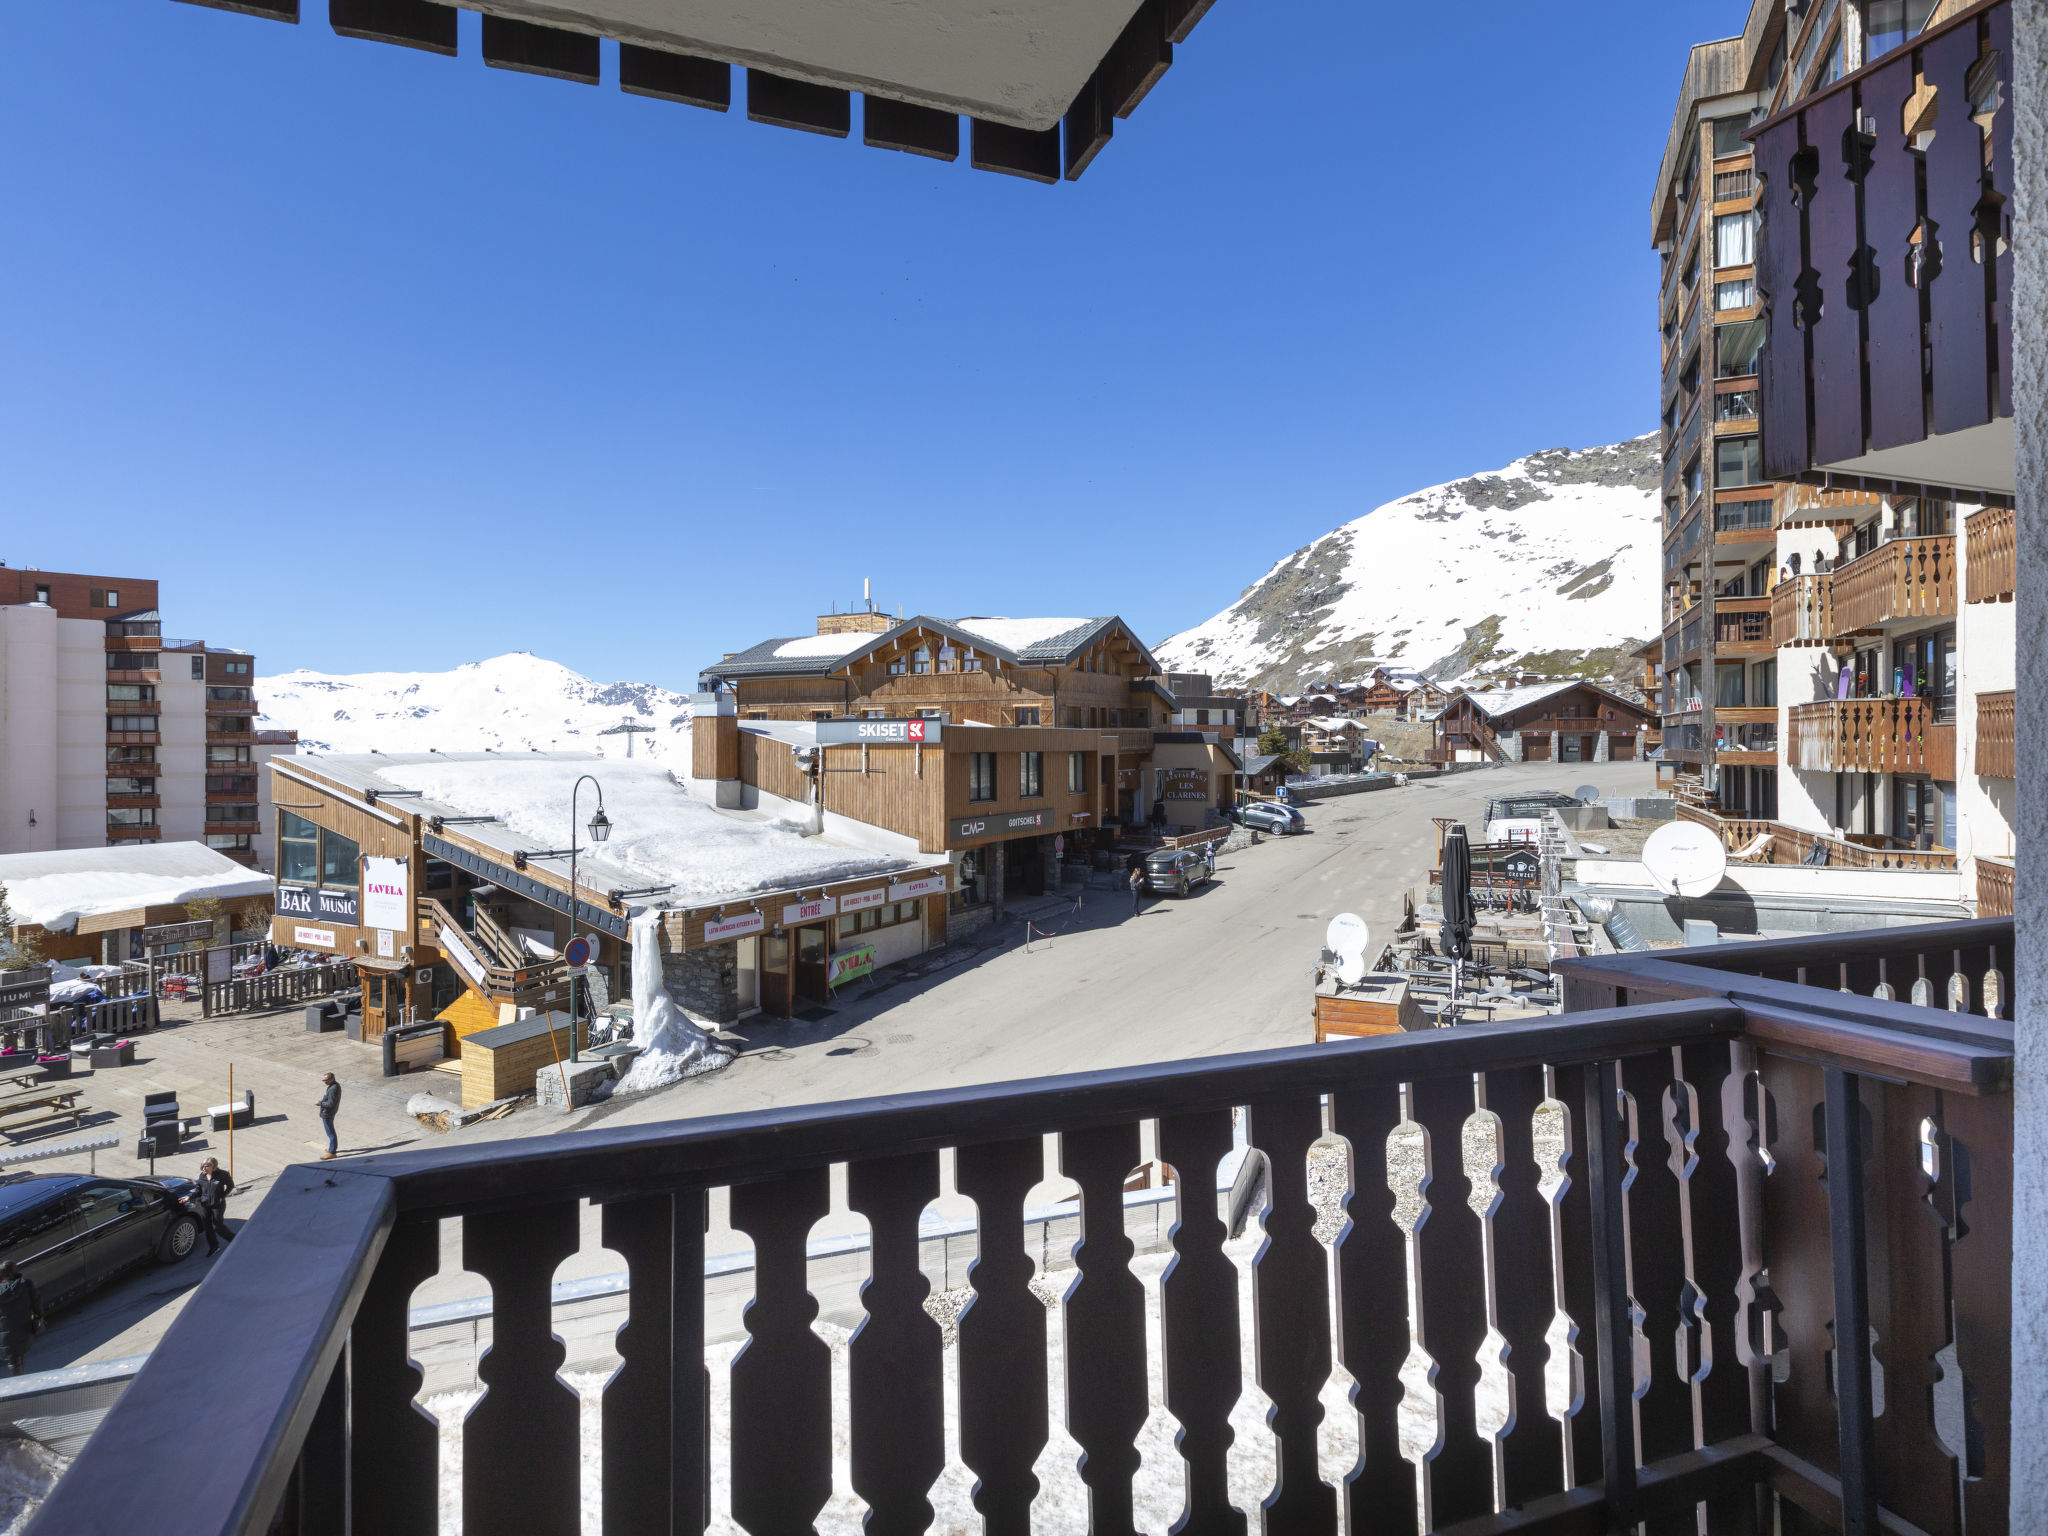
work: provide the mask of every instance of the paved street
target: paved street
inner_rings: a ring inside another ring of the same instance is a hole
[[[1223,856],[1216,881],[1185,900],[1147,899],[1134,919],[1125,893],[1087,889],[1077,913],[1070,902],[1029,903],[1052,938],[1023,945],[1020,916],[953,949],[954,963],[844,999],[820,1022],[748,1020],[735,1031],[743,1053],[726,1071],[650,1095],[561,1116],[532,1108],[443,1137],[423,1130],[403,1111],[406,1097],[424,1089],[457,1098],[456,1080],[438,1075],[381,1080],[374,1052],[335,1035],[304,1034],[299,1010],[183,1024],[143,1038],[138,1064],[86,1080],[102,1125],[121,1129],[127,1147],[99,1155],[100,1172],[141,1171],[130,1156],[143,1091],[176,1087],[191,1113],[226,1098],[225,1063],[257,1094],[258,1125],[236,1134],[235,1170],[247,1191],[231,1204],[231,1224],[240,1224],[279,1168],[314,1155],[319,1127],[312,1108],[320,1072],[333,1070],[344,1084],[343,1146],[356,1153],[415,1143],[463,1143],[1060,1073],[1304,1043],[1310,1039],[1310,975],[1330,916],[1356,911],[1381,943],[1399,921],[1405,892],[1421,894],[1434,849],[1433,816],[1478,820],[1487,797],[1510,789],[1569,788],[1592,781],[1611,793],[1648,793],[1654,773],[1646,764],[1503,767],[1310,806],[1310,832]],[[135,1276],[61,1317],[35,1345],[32,1369],[146,1352],[209,1263],[202,1251],[184,1264]],[[167,1170],[190,1174],[207,1150],[226,1158],[226,1136],[217,1134]]]

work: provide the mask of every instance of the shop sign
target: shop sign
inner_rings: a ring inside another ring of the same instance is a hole
[[[214,925],[206,920],[181,923],[155,925],[141,929],[141,940],[145,948],[188,943],[206,940],[212,936]]]
[[[793,926],[833,916],[837,910],[837,904],[834,898],[825,897],[787,906],[783,909],[782,922],[784,926]]]
[[[948,877],[942,873],[935,875],[893,884],[888,888],[887,896],[890,901],[898,901],[943,894],[948,890]]]
[[[843,983],[872,975],[875,958],[874,946],[869,944],[842,951],[832,956],[828,966],[828,986],[835,987]]]
[[[403,859],[369,856],[362,860],[362,926],[396,930],[409,929],[409,864]]]
[[[1170,768],[1161,771],[1162,797],[1167,800],[1186,800],[1207,801],[1211,795],[1210,777],[1206,769]]]
[[[1047,810],[1035,810],[992,814],[954,819],[951,823],[951,837],[956,840],[990,837],[1003,837],[1054,830],[1056,823],[1053,813]]]
[[[1540,870],[1538,852],[1533,848],[1516,848],[1506,854],[1502,861],[1503,874],[1511,883],[1533,885],[1538,882]]]
[[[839,909],[841,913],[851,913],[881,906],[889,899],[886,889],[879,888],[843,895],[839,899]]]
[[[703,934],[705,943],[713,943],[761,933],[765,926],[765,915],[758,911],[752,911],[705,924]]]
[[[317,947],[331,949],[335,948],[335,935],[332,930],[305,926],[295,926],[293,933],[293,942],[296,947]]]
[[[0,973],[0,1009],[24,1008],[46,1006],[49,1000],[50,974],[48,964]]]
[[[309,918],[324,922],[357,925],[359,918],[359,898],[355,889],[330,889],[279,884],[277,889],[276,914],[283,918]],[[403,922],[395,926],[406,926]]]
[[[381,958],[392,958],[394,954],[394,935],[389,929],[378,929],[376,935],[376,953]]]
[[[817,722],[817,739],[820,745],[903,745],[936,744],[942,740],[942,722],[920,718],[899,720],[846,720]]]

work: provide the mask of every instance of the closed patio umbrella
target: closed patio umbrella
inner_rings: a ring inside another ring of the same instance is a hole
[[[1461,966],[1472,957],[1471,939],[1477,922],[1472,894],[1472,866],[1467,832],[1464,824],[1454,824],[1446,833],[1441,859],[1441,888],[1443,919],[1439,933],[1443,953],[1452,962],[1451,1020],[1455,1022]]]

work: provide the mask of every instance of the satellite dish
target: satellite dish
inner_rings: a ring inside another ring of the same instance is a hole
[[[1353,986],[1366,975],[1365,951],[1370,940],[1370,929],[1363,919],[1352,913],[1341,913],[1330,921],[1326,931],[1326,947],[1338,956],[1336,974],[1340,984]]]
[[[1675,820],[1658,828],[1646,841],[1640,857],[1653,885],[1666,896],[1701,897],[1715,889],[1727,872],[1727,854],[1718,832],[1692,822]]]
[[[1574,792],[1575,798],[1582,803],[1591,803],[1601,798],[1601,792],[1596,785],[1588,784],[1581,784]]]

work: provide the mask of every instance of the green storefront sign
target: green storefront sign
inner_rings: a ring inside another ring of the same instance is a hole
[[[845,982],[871,976],[874,967],[875,953],[873,945],[862,945],[857,947],[839,952],[831,957],[828,969],[828,986],[835,987]]]

